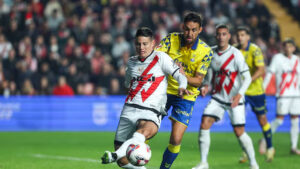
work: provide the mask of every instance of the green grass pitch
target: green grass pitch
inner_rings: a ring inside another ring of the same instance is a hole
[[[0,169],[111,169],[118,168],[116,164],[109,164],[105,165],[101,164],[99,159],[105,150],[113,150],[113,146],[114,132],[0,132]],[[239,164],[238,160],[241,154],[241,150],[237,140],[232,133],[217,133],[211,132],[211,147],[209,157],[210,169],[245,169],[249,168],[248,164]],[[289,133],[276,133],[273,140],[276,150],[276,155],[273,163],[266,163],[263,156],[257,152],[258,140],[262,134],[260,133],[249,133],[254,143],[256,152],[256,156],[261,169],[300,169],[300,156],[290,155]],[[197,141],[198,133],[186,133],[183,140],[181,152],[172,167],[174,169],[189,169],[198,163],[200,158]],[[152,156],[151,160],[147,166],[148,169],[158,169],[163,152],[168,143],[169,133],[160,132],[151,140],[150,144],[152,151]]]

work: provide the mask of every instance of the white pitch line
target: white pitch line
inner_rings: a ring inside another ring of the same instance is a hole
[[[72,157],[68,156],[56,156],[52,155],[38,154],[33,154],[30,156],[36,157],[34,158],[49,159],[63,160],[76,161],[90,162],[95,163],[100,163],[100,160],[98,160],[87,158]],[[150,166],[146,166],[147,169],[156,169],[157,167]],[[114,164],[116,164],[115,162]]]
[[[56,156],[52,155],[38,154],[32,154],[33,157],[45,159],[53,159],[62,160],[77,161],[89,162],[96,163],[100,163],[100,160],[98,160],[87,158],[72,157],[68,156]]]

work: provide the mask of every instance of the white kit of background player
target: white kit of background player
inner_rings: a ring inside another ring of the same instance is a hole
[[[277,106],[276,118],[271,123],[271,127],[272,133],[275,133],[278,127],[283,124],[284,116],[289,115],[291,116],[290,121],[291,119],[290,139],[291,137],[291,154],[300,155],[300,151],[297,147],[299,134],[299,123],[300,107],[299,109],[300,101],[300,58],[292,53],[296,50],[294,40],[288,39],[283,42],[283,53],[279,53],[273,56],[272,60],[268,68],[268,72],[264,81],[264,87],[265,89],[271,78],[273,72],[276,78],[276,92],[277,102],[276,106]]]
[[[203,97],[208,91],[208,85],[212,84],[212,97],[205,109],[202,118],[199,134],[199,142],[201,157],[201,162],[192,169],[208,169],[209,167],[207,160],[210,146],[210,129],[214,122],[222,119],[226,110],[228,112],[235,134],[241,146],[247,154],[250,162],[250,169],[258,169],[259,167],[255,158],[255,153],[252,141],[246,132],[244,126],[246,121],[245,116],[244,94],[251,83],[251,76],[247,65],[241,52],[236,48],[230,45],[229,44],[230,35],[228,27],[225,25],[219,25],[216,30],[216,38],[218,42],[218,46],[211,48],[215,51],[206,77],[201,90]]]

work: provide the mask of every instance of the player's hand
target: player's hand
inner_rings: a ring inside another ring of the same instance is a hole
[[[185,95],[192,95],[193,93],[188,90],[183,88],[179,88],[178,91],[179,98],[180,96],[181,98]]]
[[[239,103],[240,98],[241,100],[242,95],[240,94],[235,95],[232,99],[232,103],[231,106],[232,108],[236,107]]]
[[[206,96],[206,93],[207,95],[209,88],[208,90],[208,85],[206,85],[200,88],[200,93],[202,97]]]

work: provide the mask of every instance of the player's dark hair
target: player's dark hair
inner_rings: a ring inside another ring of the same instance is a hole
[[[140,36],[146,37],[150,37],[152,40],[154,37],[153,33],[151,29],[147,27],[142,27],[138,29],[136,33],[135,38],[139,37]]]
[[[246,34],[250,35],[250,29],[248,27],[244,26],[238,26],[237,28],[237,32],[244,31],[246,32]]]
[[[293,44],[291,45],[296,46],[295,42],[294,41],[292,38],[287,38],[283,41],[282,45],[283,44],[284,47],[286,44]]]
[[[216,31],[218,31],[218,30],[223,28],[228,30],[229,33],[230,31],[228,25],[224,24],[220,24],[216,26]]]
[[[193,22],[194,22],[198,23],[201,28],[202,26],[202,22],[203,20],[201,15],[195,12],[191,12],[187,13],[184,17],[184,23],[192,21]]]

